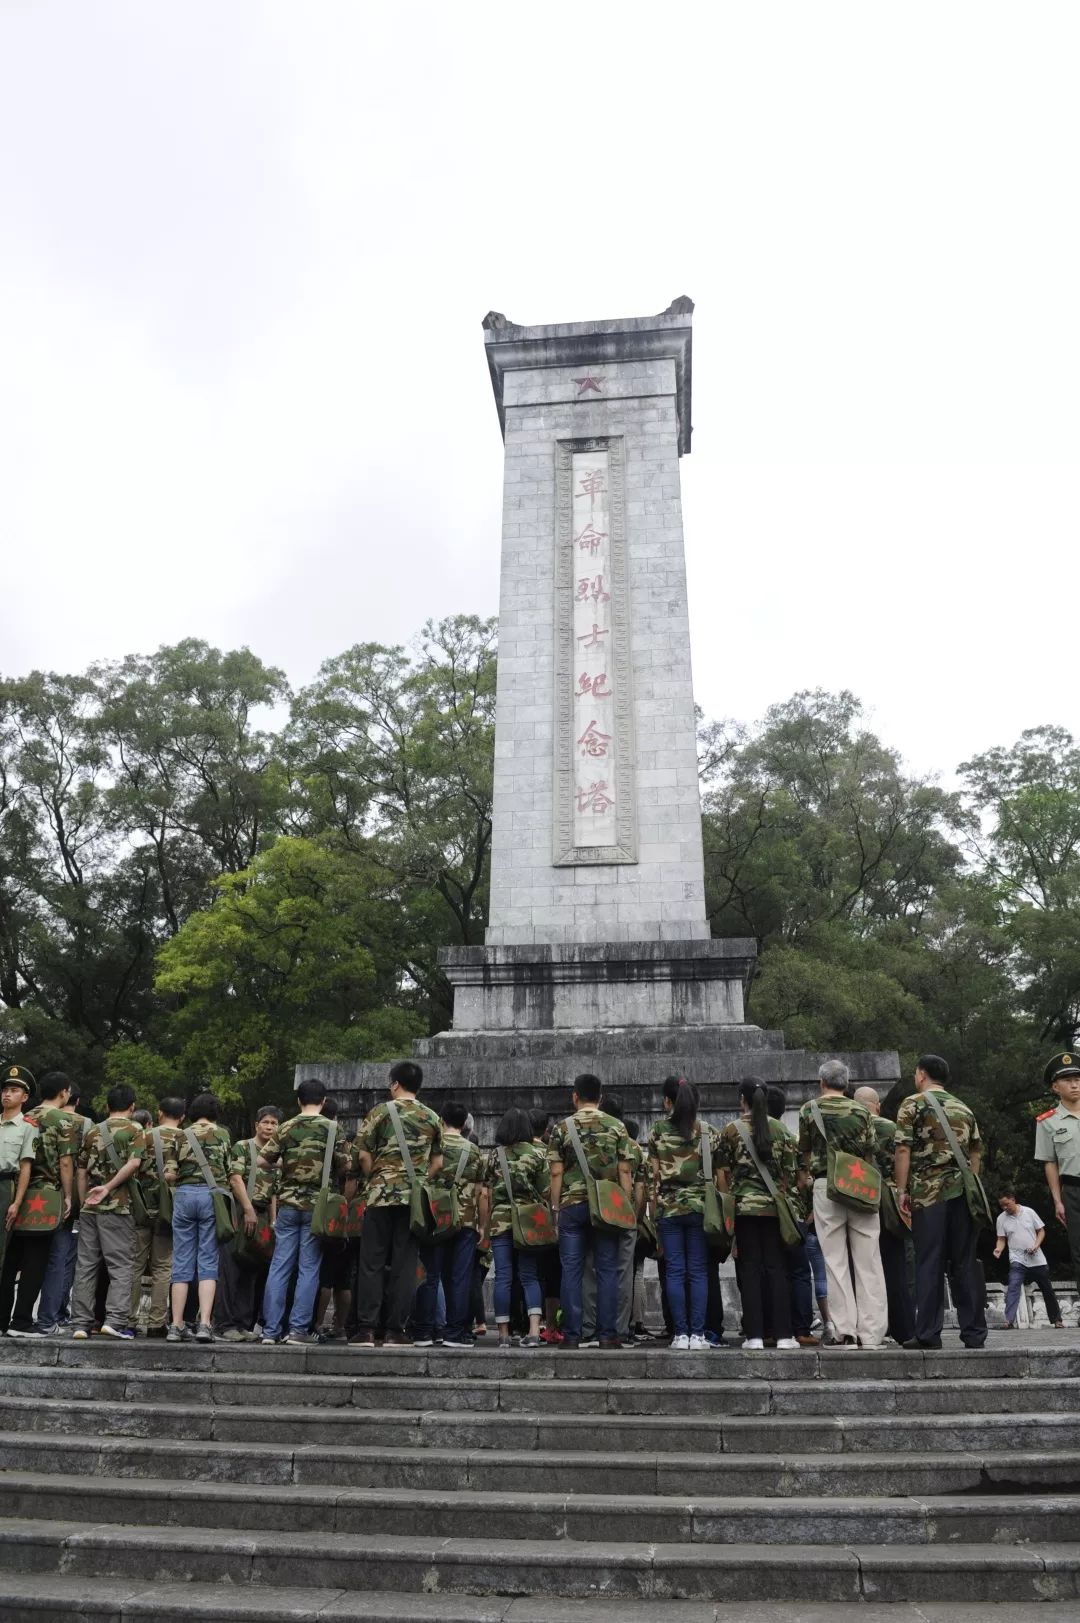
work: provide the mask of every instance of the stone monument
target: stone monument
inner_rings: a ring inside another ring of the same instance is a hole
[[[667,1074],[684,1074],[702,1089],[704,1111],[716,1118],[734,1111],[734,1084],[749,1071],[786,1084],[791,1107],[803,1100],[823,1055],[785,1051],[782,1036],[745,1023],[743,998],[757,955],[753,939],[712,939],[706,909],[680,484],[680,460],[691,448],[692,300],[682,297],[656,317],[520,328],[493,311],[483,321],[486,352],[505,449],[490,905],[485,947],[445,948],[439,958],[454,988],[454,1029],[415,1044],[430,1102],[453,1093],[469,1100],[487,1140],[500,1113],[513,1101],[563,1111],[575,1072],[595,1069],[629,1115],[646,1122],[659,1113],[659,1086]],[[386,1065],[304,1065],[296,1073],[321,1075],[349,1118],[361,1114],[385,1091]],[[889,1086],[900,1073],[896,1053],[846,1055],[857,1078]]]

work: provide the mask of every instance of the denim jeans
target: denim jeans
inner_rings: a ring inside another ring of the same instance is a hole
[[[528,1313],[534,1314],[542,1312],[542,1294],[539,1278],[537,1252],[526,1249],[515,1251],[512,1234],[508,1232],[491,1238],[491,1245],[495,1271],[494,1302],[496,1324],[509,1324],[512,1284],[515,1265]]]
[[[38,1306],[36,1322],[39,1328],[49,1330],[61,1323],[66,1313],[74,1279],[78,1244],[78,1237],[70,1221],[57,1229],[54,1234]]]
[[[205,1183],[178,1186],[174,1192],[173,1221],[173,1252],[171,1276],[172,1283],[190,1283],[194,1277],[201,1280],[216,1280],[218,1276],[218,1248],[212,1195]]]
[[[421,1247],[420,1258],[425,1270],[425,1282],[417,1289],[414,1313],[414,1331],[417,1339],[431,1337],[436,1329],[438,1312],[437,1298],[440,1285],[443,1291],[445,1306],[445,1339],[460,1342],[468,1337],[472,1275],[476,1246],[476,1230],[470,1227],[463,1229],[451,1239],[436,1245]]]
[[[805,1224],[800,1225],[804,1235],[804,1248],[812,1270],[814,1294],[815,1298],[819,1301],[827,1297],[827,1278],[824,1257],[817,1237],[813,1229]]]
[[[659,1218],[657,1228],[664,1255],[669,1306],[676,1335],[703,1335],[708,1294],[707,1251],[703,1215],[699,1212]]]
[[[814,1281],[811,1263],[805,1243],[801,1246],[784,1248],[784,1260],[787,1274],[791,1304],[791,1314],[793,1333],[797,1336],[809,1336],[814,1316]],[[804,1223],[800,1227],[805,1235],[809,1231]]]
[[[592,1228],[588,1202],[584,1200],[561,1208],[559,1215],[559,1253],[562,1272],[561,1296],[565,1335],[579,1339],[582,1333],[583,1279],[586,1253],[592,1249],[596,1278],[597,1310],[597,1333],[600,1340],[612,1340],[616,1337],[618,1236]]]
[[[289,1285],[296,1270],[297,1280],[288,1326],[290,1333],[299,1334],[310,1330],[316,1304],[322,1255],[322,1241],[311,1233],[311,1212],[279,1204],[275,1230],[276,1242],[263,1297],[262,1319],[264,1336],[276,1337],[281,1334]]]
[[[1005,1305],[1005,1318],[1010,1324],[1015,1322],[1022,1287],[1027,1283],[1037,1284],[1041,1290],[1050,1322],[1054,1323],[1061,1319],[1060,1307],[1052,1285],[1049,1267],[1045,1265],[1030,1265],[1010,1259],[1008,1281]]]

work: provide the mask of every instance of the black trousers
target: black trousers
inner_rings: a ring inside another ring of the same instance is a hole
[[[12,1231],[9,1236],[0,1279],[0,1332],[6,1332],[9,1327],[19,1330],[31,1330],[33,1326],[33,1310],[43,1284],[53,1237],[52,1232],[41,1234]],[[18,1289],[16,1297],[16,1278],[18,1274]]]
[[[253,1269],[241,1263],[236,1257],[232,1240],[218,1244],[219,1267],[218,1282],[213,1311],[213,1328],[218,1335],[231,1330],[251,1332],[258,1321],[269,1264]]]
[[[736,1216],[736,1241],[739,1257],[739,1285],[742,1302],[742,1324],[744,1339],[764,1338],[764,1302],[769,1301],[771,1333],[780,1341],[791,1337],[791,1313],[789,1284],[778,1220],[768,1216]]]
[[[410,1230],[410,1214],[408,1205],[366,1208],[359,1252],[355,1305],[357,1325],[361,1329],[374,1331],[379,1327],[385,1301],[385,1329],[392,1333],[402,1333],[411,1314],[416,1287],[418,1245]]]
[[[944,1324],[945,1280],[947,1270],[957,1312],[961,1339],[967,1347],[981,1347],[986,1342],[985,1291],[976,1259],[977,1233],[965,1199],[962,1195],[913,1211],[913,1225],[916,1265],[916,1334],[924,1342],[940,1338]]]
[[[901,1345],[916,1336],[916,1317],[910,1282],[906,1238],[887,1231],[883,1224],[879,1244],[886,1290],[888,1314],[888,1334]]]

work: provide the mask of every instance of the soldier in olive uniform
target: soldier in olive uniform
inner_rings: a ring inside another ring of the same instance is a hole
[[[1058,1221],[1067,1227],[1073,1270],[1080,1289],[1080,1056],[1066,1052],[1053,1057],[1046,1066],[1044,1074],[1046,1084],[1057,1097],[1058,1105],[1036,1118],[1035,1159],[1042,1163]]]
[[[35,1080],[28,1069],[16,1064],[6,1067],[0,1097],[2,1104],[0,1119],[0,1212],[2,1219],[0,1226],[0,1268],[4,1262],[11,1232],[30,1179],[38,1130],[25,1118],[24,1109],[32,1097]]]
[[[26,1226],[12,1232],[0,1275],[0,1332],[16,1338],[30,1338],[44,1333],[34,1325],[33,1311],[42,1287],[56,1227],[71,1215],[74,1183],[74,1157],[78,1150],[78,1128],[75,1116],[64,1109],[68,1095],[65,1077],[50,1072],[41,1081],[41,1101],[25,1119],[38,1128],[34,1159],[26,1191],[20,1210]],[[28,1225],[36,1223],[43,1225],[36,1229]],[[18,1279],[18,1293],[15,1297],[16,1275]]]
[[[942,1109],[973,1172],[978,1173],[982,1146],[978,1124],[972,1110],[947,1088],[950,1067],[941,1056],[924,1055],[915,1069],[915,1093],[903,1101],[896,1121],[895,1184],[902,1209],[911,1213],[916,1265],[916,1336],[904,1344],[911,1350],[940,1347],[944,1315],[946,1269],[949,1274],[962,1342],[971,1349],[984,1346],[987,1336],[984,1289],[976,1263],[977,1231],[966,1200],[961,1172],[937,1115],[925,1096],[932,1093]]]
[[[282,1122],[280,1108],[268,1105],[256,1111],[254,1137],[233,1142],[228,1165],[229,1183],[239,1215],[240,1230],[247,1239],[256,1241],[258,1248],[248,1245],[241,1256],[238,1246],[244,1245],[239,1235],[219,1244],[218,1290],[215,1297],[213,1326],[215,1335],[228,1342],[254,1340],[272,1253],[275,1196],[279,1179],[278,1169],[260,1165],[260,1156]]]
[[[573,1097],[574,1117],[556,1123],[550,1133],[548,1147],[551,1204],[558,1221],[564,1324],[563,1349],[576,1350],[582,1342],[583,1282],[586,1252],[591,1246],[596,1274],[598,1336],[601,1348],[620,1349],[622,1344],[617,1335],[618,1305],[618,1235],[592,1227],[586,1182],[568,1125],[572,1120],[591,1176],[599,1179],[618,1180],[628,1201],[633,1201],[629,1143],[623,1125],[601,1111],[602,1085],[598,1077],[585,1073],[575,1080]]]

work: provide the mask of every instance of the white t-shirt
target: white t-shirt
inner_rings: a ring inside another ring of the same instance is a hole
[[[1027,1248],[1033,1245],[1039,1232],[1044,1226],[1043,1221],[1033,1209],[1020,1206],[1014,1216],[1002,1210],[997,1219],[996,1230],[998,1237],[1007,1240],[1010,1261],[1020,1263],[1028,1267],[1045,1266],[1046,1260],[1041,1248],[1029,1253]]]

